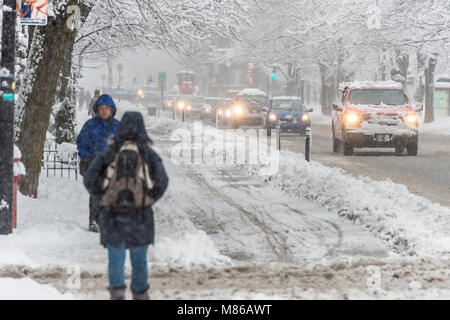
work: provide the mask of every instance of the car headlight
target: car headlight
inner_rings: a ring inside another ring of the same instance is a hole
[[[361,120],[361,116],[357,113],[353,112],[351,113],[347,113],[345,116],[345,120],[346,124],[353,125],[357,125]]]
[[[206,113],[210,113],[212,111],[208,108],[206,109],[205,110]]]
[[[236,106],[233,110],[236,115],[239,116],[243,114],[243,110],[242,107],[238,106]]]
[[[308,114],[303,114],[301,119],[302,119],[303,122],[306,122],[310,120],[310,118]]]
[[[187,105],[186,109],[188,110],[186,111],[191,111],[192,107],[191,105]]]
[[[219,109],[218,113],[220,117],[221,116],[224,114],[224,113],[222,109]]]
[[[276,121],[277,119],[277,115],[273,113],[269,114],[269,117],[268,117],[270,121]]]
[[[180,110],[184,109],[185,107],[185,103],[181,101],[182,102],[177,103],[179,104],[177,105]]]
[[[226,117],[230,118],[232,114],[231,111],[232,110],[226,110],[225,115]]]
[[[406,120],[408,124],[414,125],[418,125],[418,119],[417,115],[413,113],[410,113],[406,115]]]

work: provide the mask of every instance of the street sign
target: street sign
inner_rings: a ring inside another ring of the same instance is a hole
[[[166,73],[164,72],[160,72],[159,75],[159,80],[162,81],[166,81]]]
[[[3,96],[3,101],[14,101],[14,93],[4,93]]]
[[[17,0],[16,3],[17,10],[19,14],[21,24],[24,25],[47,26],[48,10],[48,0]]]

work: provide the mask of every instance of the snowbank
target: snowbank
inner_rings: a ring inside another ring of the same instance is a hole
[[[437,117],[434,122],[430,123],[421,123],[419,127],[419,132],[422,133],[440,135],[450,136],[450,117]],[[450,141],[449,144],[450,146]]]
[[[4,278],[0,278],[0,300],[72,300],[76,298],[70,294],[62,294],[56,289],[49,285],[43,285],[36,282],[28,278],[18,279]]]
[[[378,237],[387,242],[400,254],[438,257],[450,254],[450,209],[431,202],[424,198],[411,194],[406,187],[389,181],[374,181],[366,177],[353,177],[348,175],[341,169],[326,167],[316,162],[309,163],[305,161],[303,155],[290,152],[281,151],[279,173],[265,178],[268,183],[274,184],[286,192],[294,196],[311,200],[320,203],[323,207],[364,226]]]

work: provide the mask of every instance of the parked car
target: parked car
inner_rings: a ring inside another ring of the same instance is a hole
[[[275,97],[269,102],[269,106],[267,110],[267,114],[264,126],[267,130],[268,137],[271,135],[271,130],[276,129],[279,124],[281,132],[299,133],[301,135],[306,135],[306,129],[311,125],[309,113],[313,111],[312,107],[308,109],[299,97],[285,97],[281,96],[279,97]]]
[[[406,149],[409,156],[416,156],[418,152],[418,133],[419,117],[417,113],[423,110],[423,105],[413,106],[401,84],[393,81],[382,81],[380,82],[362,82],[348,83],[343,86],[341,100],[333,105],[332,124],[332,132],[333,152],[338,153],[342,146],[344,155],[352,155],[355,148],[375,147],[380,148],[395,148],[395,155],[402,155]]]

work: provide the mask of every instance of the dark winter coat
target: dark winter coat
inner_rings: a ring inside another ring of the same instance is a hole
[[[115,115],[117,111],[116,106],[112,103],[111,107],[113,108],[112,118],[106,121],[98,116],[98,104],[100,100],[98,98],[96,105],[94,107],[94,111],[97,116],[87,121],[84,125],[77,138],[76,142],[80,158],[82,160],[94,153],[99,153],[106,149],[108,145],[107,142],[109,137],[113,135],[117,130],[119,125],[119,121],[114,119]],[[98,146],[102,137],[112,121],[115,121],[115,123],[110,130],[104,139],[102,145]]]
[[[162,197],[168,185],[168,178],[161,159],[158,155],[151,147],[152,142],[146,132],[142,114],[135,112],[127,112],[123,117],[116,133],[112,138],[107,149],[101,153],[95,158],[84,177],[84,183],[90,194],[99,199],[103,193],[102,186],[102,179],[106,173],[107,167],[111,164],[124,142],[128,140],[136,141],[138,145],[140,152],[150,169],[150,176],[154,185],[149,194],[155,202]],[[108,208],[101,208],[99,223],[101,232],[101,243],[105,246],[108,244],[119,246],[124,242],[126,248],[138,247],[152,244],[154,241],[154,226],[153,211],[150,205],[139,213],[123,214],[112,213]]]

